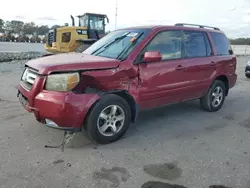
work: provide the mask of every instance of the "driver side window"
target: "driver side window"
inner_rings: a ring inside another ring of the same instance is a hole
[[[162,55],[162,60],[168,60],[177,59],[181,58],[182,44],[181,46],[182,40],[182,35],[181,31],[176,30],[174,31],[166,31],[158,33],[149,43],[144,49],[140,55],[139,58],[140,61],[143,61],[143,59],[145,52],[153,51],[157,51],[161,53]]]

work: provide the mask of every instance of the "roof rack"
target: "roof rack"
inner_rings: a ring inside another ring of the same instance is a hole
[[[221,30],[219,28],[210,26],[201,25],[195,24],[181,23],[176,23],[175,26],[185,26],[183,25],[192,26],[198,26],[200,28],[206,28],[204,27],[208,28],[211,28],[215,30]]]

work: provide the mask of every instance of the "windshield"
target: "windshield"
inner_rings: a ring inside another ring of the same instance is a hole
[[[150,29],[137,29],[133,30],[120,30],[112,32],[107,35],[96,42],[83,52],[85,54],[90,54],[92,55],[106,57],[116,59],[125,59],[137,45],[141,40],[145,38],[145,36],[149,33]]]
[[[79,26],[86,27],[88,27],[88,15],[86,15],[82,17],[79,17]]]

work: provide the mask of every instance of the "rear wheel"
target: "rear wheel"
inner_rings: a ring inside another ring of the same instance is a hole
[[[214,112],[219,110],[222,106],[224,102],[225,98],[226,91],[226,87],[224,82],[220,80],[215,80],[214,82],[205,96],[200,99],[200,102],[203,109],[207,111]]]
[[[97,103],[92,109],[87,119],[86,129],[89,137],[94,141],[100,144],[107,144],[115,141],[121,138],[126,132],[130,124],[131,116],[131,112],[130,107],[126,101],[122,98],[116,95],[111,94],[103,97]]]
[[[75,52],[77,52],[81,53],[85,50],[90,46],[92,45],[88,44],[82,44],[77,48],[76,48]]]

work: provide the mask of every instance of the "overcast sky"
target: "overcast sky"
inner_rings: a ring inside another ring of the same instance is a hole
[[[118,0],[118,7],[117,28],[139,25],[164,24],[173,24],[177,22],[184,22],[208,25],[220,27],[229,37],[241,37],[250,36],[250,0],[155,0],[151,1],[139,0]],[[88,12],[93,12],[107,14],[110,20],[110,24],[106,26],[108,30],[113,30],[115,23],[115,14],[116,0],[91,0],[93,1],[75,0],[66,1],[58,0],[44,0],[40,1],[28,0],[1,0],[1,5],[0,18],[7,20],[12,20],[33,21],[38,24],[47,24],[50,26],[56,24],[63,24],[66,22],[71,23],[70,14],[74,16]]]

